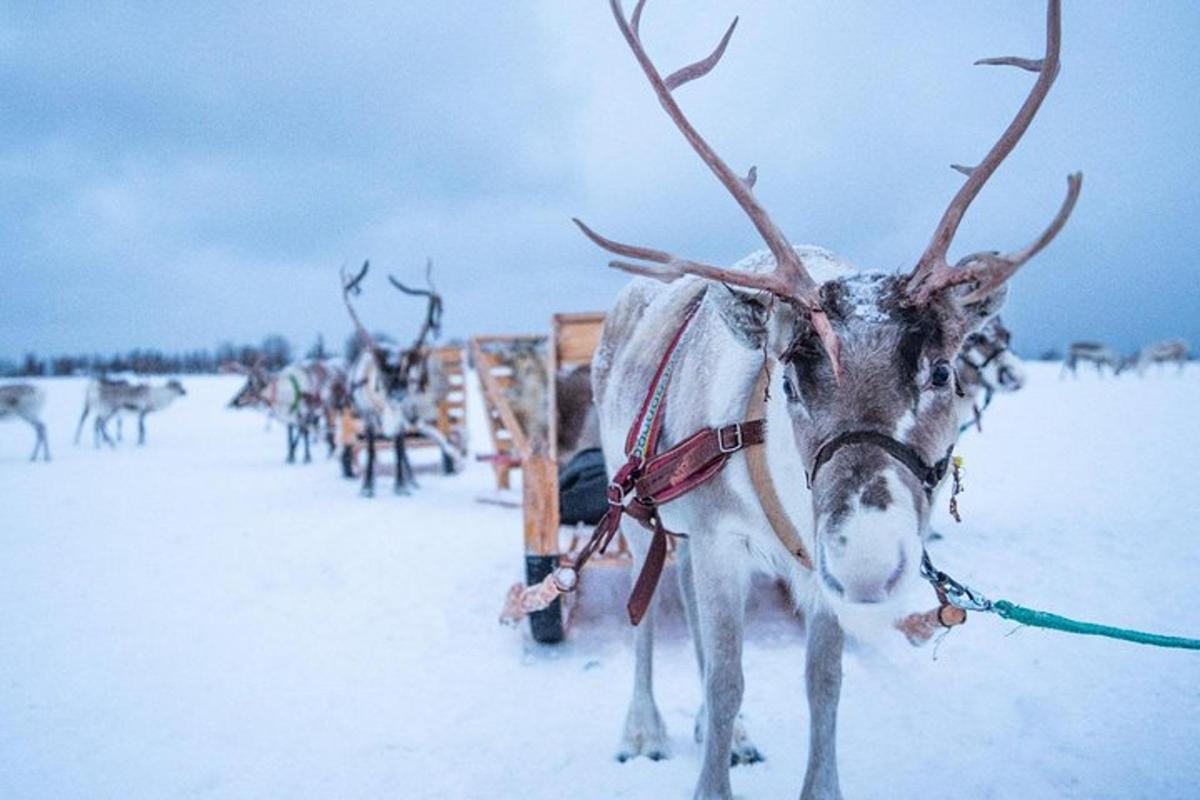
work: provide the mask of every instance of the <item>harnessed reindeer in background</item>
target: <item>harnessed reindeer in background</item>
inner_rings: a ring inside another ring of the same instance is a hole
[[[997,392],[1015,392],[1022,388],[1026,378],[1021,360],[1010,350],[1011,334],[997,315],[980,330],[968,335],[956,359],[956,376],[961,393],[958,401],[961,433],[972,427],[982,432],[981,419]]]
[[[43,461],[50,462],[50,456],[44,423],[39,418],[45,403],[45,392],[32,384],[8,384],[0,387],[0,421],[12,418],[21,418],[33,427],[36,433],[35,447],[29,460],[33,462],[37,460],[40,451],[43,456]]]
[[[1060,374],[1060,379],[1068,370],[1073,376],[1077,376],[1077,367],[1080,362],[1088,362],[1093,364],[1098,374],[1104,376],[1103,368],[1108,367],[1115,375],[1119,373],[1121,366],[1121,358],[1113,350],[1098,342],[1073,342],[1069,346]]]
[[[348,383],[350,402],[363,423],[366,440],[366,460],[362,489],[363,496],[374,496],[375,442],[381,437],[393,440],[396,457],[395,493],[404,494],[417,485],[405,444],[406,435],[419,434],[435,442],[441,451],[443,472],[448,475],[457,472],[462,464],[460,456],[446,439],[428,420],[436,413],[437,401],[449,391],[448,378],[430,363],[428,340],[439,336],[443,302],[430,283],[429,290],[411,289],[390,275],[389,282],[404,294],[428,298],[426,316],[412,346],[402,349],[375,340],[360,321],[349,297],[361,293],[361,283],[370,269],[368,260],[354,277],[348,277],[343,269],[341,276],[343,300],[356,330],[361,349],[349,370]],[[427,282],[432,268],[431,260],[427,266]]]
[[[743,693],[742,648],[745,606],[753,569],[764,569],[787,579],[807,614],[806,674],[811,736],[802,798],[840,798],[835,738],[843,643],[842,620],[864,615],[889,623],[896,619],[899,588],[921,579],[933,492],[944,478],[959,426],[952,365],[964,341],[999,311],[1009,279],[1058,235],[1077,201],[1082,175],[1069,175],[1067,197],[1045,232],[1014,253],[979,252],[950,267],[946,254],[967,208],[1029,127],[1058,72],[1061,28],[1059,0],[1048,2],[1045,56],[1041,59],[997,58],[980,63],[1014,65],[1036,73],[1038,78],[1014,119],[976,167],[955,167],[966,176],[910,274],[860,272],[824,248],[792,246],[753,193],[755,170],[743,177],[728,166],[694,128],[675,101],[674,90],[713,69],[733,33],[732,25],[711,55],[663,78],[643,48],[639,30],[644,0],[627,20],[618,0],[609,0],[618,27],[671,121],[749,217],[769,248],[728,269],[684,259],[659,250],[612,241],[575,220],[591,241],[622,258],[611,266],[646,277],[629,283],[609,315],[593,363],[594,390],[609,469],[622,465],[613,486],[636,497],[628,506],[614,506],[641,570],[630,603],[631,618],[647,615],[635,632],[635,686],[619,757],[666,757],[669,741],[651,687],[653,588],[665,554],[668,529],[690,534],[676,541],[679,573],[705,691],[696,731],[705,751],[695,797],[730,798],[730,764],[759,758],[737,721]],[[683,487],[671,481],[673,503],[660,505],[642,478],[676,479],[652,470],[654,452],[639,449],[654,441],[687,455],[677,466],[716,465]]]
[[[1156,364],[1161,365],[1175,362],[1178,372],[1182,372],[1189,358],[1188,344],[1184,340],[1175,339],[1154,343],[1143,348],[1123,362],[1117,370],[1118,374],[1127,369],[1134,369],[1139,377],[1143,376],[1146,369],[1151,365]]]
[[[261,408],[272,418],[285,423],[287,431],[287,463],[295,463],[297,446],[304,442],[304,463],[311,463],[310,439],[313,433],[318,432],[323,421],[325,426],[329,456],[335,452],[336,412],[345,401],[346,369],[339,364],[316,360],[290,365],[273,375],[267,372],[260,363],[248,368],[236,364],[223,366],[223,370],[245,375],[247,380],[227,405],[230,409]]]
[[[108,422],[116,418],[119,425],[121,412],[130,412],[138,414],[138,445],[144,445],[146,436],[145,419],[147,415],[164,409],[180,397],[186,395],[186,391],[178,380],[172,379],[160,386],[153,386],[148,383],[134,384],[126,380],[110,380],[100,377],[89,381],[85,394],[85,402],[73,441],[78,444],[84,424],[89,414],[93,414],[93,430],[94,446],[98,448],[102,442],[114,448],[116,443],[107,430]]]

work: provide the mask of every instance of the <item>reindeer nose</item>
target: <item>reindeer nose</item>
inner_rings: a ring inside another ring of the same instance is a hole
[[[876,604],[884,602],[898,586],[904,575],[907,565],[907,554],[901,545],[895,567],[889,572],[877,569],[851,569],[839,579],[829,568],[829,558],[823,547],[818,567],[822,581],[829,590],[849,603],[864,604]]]

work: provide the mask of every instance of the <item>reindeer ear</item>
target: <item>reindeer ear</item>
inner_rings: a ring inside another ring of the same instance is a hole
[[[739,343],[750,349],[755,350],[762,348],[768,332],[767,328],[773,304],[769,297],[760,292],[747,291],[721,283],[715,283],[708,289],[708,297],[715,305],[721,318]]]

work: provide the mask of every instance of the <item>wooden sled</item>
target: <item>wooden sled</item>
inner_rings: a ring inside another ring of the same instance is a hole
[[[509,488],[511,470],[521,468],[526,583],[531,585],[540,581],[563,561],[570,561],[588,539],[592,530],[560,527],[557,438],[559,419],[557,404],[557,381],[571,368],[590,363],[600,339],[605,315],[601,312],[555,314],[551,320],[551,337],[525,336],[482,336],[471,339],[471,355],[482,386],[495,455],[491,456],[498,488]],[[531,436],[520,425],[507,397],[514,379],[499,350],[518,342],[545,345],[549,385],[546,392],[548,433],[545,440]],[[554,643],[563,640],[571,611],[559,599],[544,610],[530,614],[531,633],[537,642]],[[589,561],[589,567],[630,565],[632,559],[623,536],[618,535],[605,555],[597,555]]]

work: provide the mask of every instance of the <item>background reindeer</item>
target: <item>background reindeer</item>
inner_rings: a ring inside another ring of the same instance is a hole
[[[741,659],[745,603],[752,569],[763,568],[787,579],[806,611],[810,747],[802,798],[840,798],[834,734],[841,681],[842,619],[860,615],[890,622],[899,612],[894,600],[902,586],[918,580],[933,491],[943,477],[958,430],[952,363],[967,336],[995,315],[1004,298],[1006,281],[1055,237],[1073,210],[1082,176],[1069,176],[1067,197],[1048,228],[1027,247],[1009,254],[978,252],[950,267],[946,254],[967,208],[1030,125],[1059,70],[1060,2],[1048,3],[1046,50],[1043,59],[997,58],[981,63],[1013,65],[1037,73],[1035,85],[1002,136],[975,167],[957,167],[966,177],[935,229],[932,240],[909,274],[861,273],[825,249],[792,246],[753,193],[755,170],[743,177],[731,169],[693,127],[676,102],[673,90],[708,73],[718,63],[734,30],[732,25],[711,55],[663,78],[643,48],[639,29],[644,0],[627,20],[618,0],[609,0],[617,25],[669,118],[751,220],[769,249],[726,269],[605,238],[576,221],[591,241],[622,258],[612,266],[668,283],[636,280],[623,291],[608,318],[592,367],[605,453],[610,470],[630,460],[624,450],[628,424],[636,418],[668,344],[677,335],[661,443],[667,448],[706,428],[766,415],[766,442],[731,458],[723,471],[659,510],[662,525],[690,536],[678,541],[677,554],[689,625],[694,637],[705,692],[696,730],[703,735],[704,758],[695,797],[730,798],[729,764],[759,757],[736,723],[744,686]],[[668,740],[651,686],[653,606],[635,633],[635,683],[619,757],[668,755]],[[623,528],[641,565],[651,547],[662,554],[665,536],[649,537],[626,517]]]
[[[235,364],[222,366],[224,370],[246,375],[246,380],[227,406],[234,409],[261,408],[272,418],[285,423],[287,436],[287,463],[295,463],[297,449],[301,442],[304,446],[304,463],[311,463],[310,439],[325,424],[329,456],[335,452],[336,413],[345,396],[345,369],[338,363],[313,360],[287,366],[275,374],[268,373],[260,363],[248,368]]]
[[[962,391],[959,400],[960,432],[972,427],[982,432],[981,421],[982,415],[990,405],[996,392],[1015,392],[1024,386],[1025,374],[1021,360],[1010,350],[1011,334],[997,315],[978,331],[967,336],[956,360],[956,375]]]
[[[138,445],[144,445],[146,436],[145,419],[148,414],[165,409],[176,399],[185,395],[186,391],[178,380],[172,379],[160,386],[153,386],[147,383],[133,384],[125,380],[111,381],[101,377],[89,382],[85,394],[85,402],[75,435],[75,443],[79,440],[83,425],[89,413],[94,414],[93,421],[94,446],[99,447],[102,441],[115,448],[116,443],[109,433],[107,427],[108,422],[123,412],[136,413],[138,420]]]
[[[1127,369],[1134,369],[1139,377],[1143,376],[1146,369],[1150,366],[1155,364],[1162,365],[1170,363],[1176,364],[1178,372],[1182,372],[1189,358],[1188,344],[1184,340],[1174,339],[1159,342],[1146,346],[1133,355],[1123,361],[1117,370],[1118,374]]]
[[[1080,362],[1087,362],[1092,363],[1098,374],[1103,376],[1105,366],[1115,375],[1119,373],[1121,365],[1121,359],[1113,350],[1098,342],[1074,342],[1069,345],[1067,354],[1060,372],[1060,377],[1067,372],[1077,377],[1077,367]]]
[[[0,421],[15,418],[23,419],[33,427],[37,437],[30,461],[36,461],[40,450],[44,461],[50,461],[50,456],[44,423],[39,418],[45,403],[45,393],[39,388],[29,384],[8,384],[0,387]]]
[[[438,396],[448,392],[448,379],[429,362],[428,339],[440,333],[442,299],[432,287],[427,290],[413,290],[389,275],[390,282],[405,294],[428,297],[426,317],[412,346],[403,349],[375,340],[358,318],[350,297],[361,292],[361,284],[370,269],[368,260],[354,277],[341,274],[343,300],[356,330],[361,349],[350,368],[348,380],[350,400],[365,429],[367,455],[362,488],[364,496],[374,495],[376,440],[382,437],[392,439],[396,456],[395,493],[404,494],[416,483],[405,445],[405,436],[414,433],[423,435],[435,442],[441,450],[443,471],[448,474],[458,471],[461,457],[440,432],[427,421],[435,410]],[[427,279],[431,268],[431,261],[427,267]]]

